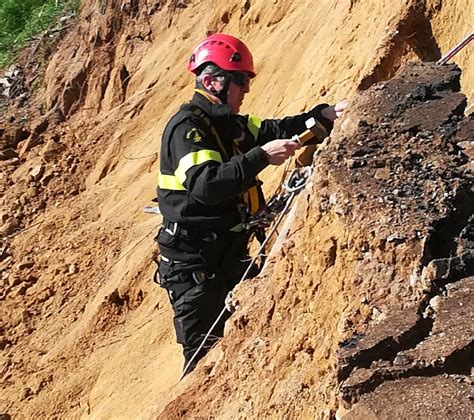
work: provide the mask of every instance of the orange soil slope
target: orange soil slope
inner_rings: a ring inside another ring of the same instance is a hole
[[[2,226],[0,358],[1,375],[0,410],[17,418],[153,418],[189,384],[176,385],[183,362],[171,326],[171,313],[165,293],[152,284],[150,257],[154,248],[153,237],[161,217],[144,214],[142,209],[154,195],[160,136],[166,121],[191,94],[193,81],[184,69],[191,48],[210,31],[223,31],[242,37],[253,51],[258,73],[242,110],[268,117],[300,112],[318,102],[332,102],[394,75],[401,64],[411,60],[435,60],[470,31],[474,5],[470,0],[442,1],[328,1],[251,0],[239,1],[146,1],[100,2],[83,0],[80,18],[61,41],[47,68],[43,88],[28,116],[45,109],[47,114],[35,119],[8,121],[8,109],[2,117],[2,142],[18,152],[20,160],[2,165]],[[454,59],[464,71],[460,82],[470,105],[474,97],[474,54],[470,46]],[[327,417],[335,403],[328,376],[320,371],[316,376],[324,379],[318,387],[327,407],[318,407],[318,416]],[[339,234],[335,225],[317,241],[331,251],[332,237]],[[267,189],[273,192],[282,169],[265,173]],[[267,403],[256,379],[254,386],[254,408]],[[319,274],[327,262],[309,257],[305,264]],[[239,416],[238,407],[229,398],[221,415]],[[274,397],[278,400],[293,383],[290,374]],[[326,350],[334,349],[339,337],[328,336]],[[297,305],[297,295],[282,301],[286,305]],[[319,296],[320,300],[333,299],[335,290]],[[328,323],[348,314],[332,312]],[[236,330],[236,340],[245,340],[245,334]],[[296,410],[305,413],[305,409],[294,402]],[[284,342],[275,344],[284,352]],[[264,302],[257,293],[253,300]],[[324,325],[326,314],[318,320]]]

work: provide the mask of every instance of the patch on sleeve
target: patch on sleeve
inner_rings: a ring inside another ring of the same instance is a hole
[[[194,143],[202,141],[204,134],[202,131],[197,128],[191,128],[186,134],[186,139],[194,142]]]

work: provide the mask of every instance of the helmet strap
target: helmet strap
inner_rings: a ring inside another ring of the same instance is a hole
[[[227,104],[227,97],[228,91],[232,77],[229,73],[224,73],[214,77],[223,77],[224,79],[223,87],[221,91],[217,91],[214,89],[210,90],[205,87],[199,82],[196,79],[196,88],[203,90],[216,97],[224,104]]]
[[[231,80],[231,75],[228,74],[224,76],[224,82],[223,89],[214,96],[216,96],[220,99],[223,104],[227,104],[227,97],[230,84]]]

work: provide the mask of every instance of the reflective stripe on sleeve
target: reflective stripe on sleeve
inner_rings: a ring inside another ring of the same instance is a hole
[[[173,175],[165,175],[160,173],[158,177],[158,184],[159,188],[163,189],[172,190],[184,191],[185,187],[179,181],[177,177]]]
[[[248,116],[247,128],[248,127],[255,139],[256,141],[260,130],[262,119],[257,116],[252,114]]]
[[[210,161],[214,161],[222,163],[223,161],[220,153],[216,151],[204,149],[196,152],[192,152],[186,155],[180,159],[178,166],[174,173],[178,181],[183,184],[186,179],[186,172],[192,167]]]

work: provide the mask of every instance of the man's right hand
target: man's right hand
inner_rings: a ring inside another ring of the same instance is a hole
[[[298,141],[287,139],[277,139],[279,140],[274,140],[265,144],[261,147],[265,152],[268,159],[269,164],[274,165],[279,165],[283,163],[289,157],[294,155],[296,150],[301,147]]]

